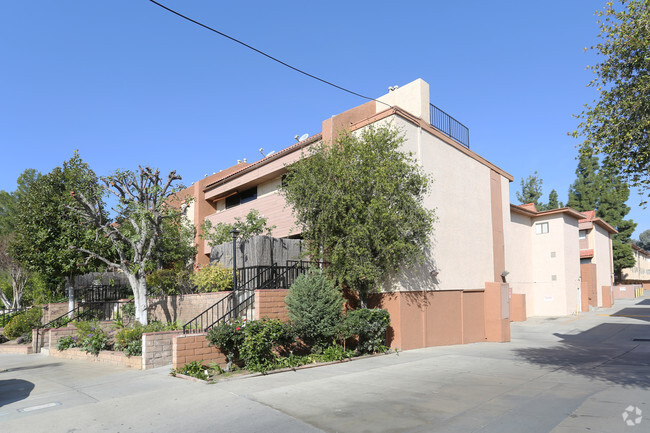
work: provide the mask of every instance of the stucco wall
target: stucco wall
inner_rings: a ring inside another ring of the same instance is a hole
[[[436,269],[438,274],[425,289],[431,288],[445,290],[483,288],[486,281],[494,281],[494,271],[492,211],[489,168],[452,147],[423,129],[418,127],[398,116],[391,116],[377,123],[389,123],[403,132],[406,139],[403,147],[404,151],[413,153],[419,160],[425,171],[433,177],[430,194],[425,197],[423,202],[424,206],[435,210],[437,219],[432,237],[432,248],[428,265],[431,270]],[[508,191],[502,191],[502,196],[507,197]],[[467,252],[470,245],[471,255]]]
[[[572,314],[578,309],[578,291],[580,284],[579,247],[578,236],[578,223],[576,219],[563,213],[538,216],[528,216],[512,212],[509,219],[508,236],[506,246],[506,267],[509,272],[507,279],[512,288],[513,293],[526,295],[526,316],[555,316]],[[549,229],[548,233],[536,234],[536,224],[548,223]]]
[[[532,219],[526,216],[511,212],[507,229],[506,246],[506,269],[509,273],[506,278],[512,289],[512,292],[518,294],[524,294],[530,301],[526,303],[526,315],[531,316],[535,315],[533,297],[534,283],[532,279],[532,241],[531,237],[535,234]]]
[[[613,265],[611,251],[611,243],[609,233],[598,224],[594,224],[594,228],[592,232],[594,244],[594,256],[592,260],[597,266],[597,279],[596,284],[598,288],[605,286],[613,286]],[[598,305],[602,307],[603,303],[602,294],[600,290],[598,292]]]

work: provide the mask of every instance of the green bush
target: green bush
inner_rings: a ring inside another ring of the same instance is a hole
[[[378,309],[359,309],[348,312],[345,321],[345,327],[348,336],[357,336],[358,340],[357,351],[364,353],[374,353],[378,351],[385,350],[385,345],[386,330],[390,324],[390,319],[389,314],[386,310]]]
[[[178,322],[163,323],[158,321],[153,321],[146,325],[143,325],[137,322],[130,326],[125,327],[119,330],[115,336],[115,344],[114,349],[120,351],[124,351],[127,356],[137,356],[142,354],[142,334],[144,333],[165,331],[172,330],[177,330],[182,328]]]
[[[288,309],[288,314],[294,325],[297,333],[305,343],[317,349],[330,346],[340,333],[343,316],[343,308],[344,300],[341,292],[335,287],[334,283],[321,272],[316,270],[311,270],[306,275],[301,275],[291,287],[285,299]]]
[[[30,338],[28,339],[31,341],[31,330],[37,328],[41,325],[42,312],[40,308],[35,307],[23,313],[14,316],[4,328],[4,335],[11,340],[29,334]]]
[[[233,276],[232,269],[227,268],[220,264],[200,267],[190,278],[191,282],[196,286],[199,293],[206,292],[216,292],[220,291],[231,290],[233,286]]]
[[[226,357],[227,363],[226,371],[231,371],[233,362],[239,357],[239,349],[244,340],[244,333],[245,319],[239,318],[226,323],[220,323],[208,330],[206,337],[210,345],[217,347],[223,352]]]
[[[108,349],[108,336],[100,326],[99,321],[90,321],[88,322],[74,322],[74,325],[77,329],[77,346],[89,353],[96,355],[102,350]]]
[[[172,372],[173,375],[177,373],[197,378],[203,380],[209,380],[208,368],[202,364],[203,360],[199,361],[194,361],[187,363],[181,368]]]
[[[175,269],[162,269],[154,271],[146,276],[147,287],[148,293],[153,296],[166,296],[177,295],[190,292],[190,279],[191,275],[189,271],[185,269],[173,268]]]
[[[288,334],[288,328],[284,323],[277,319],[269,319],[265,318],[261,320],[252,321],[245,326],[244,331],[245,336],[239,350],[241,356],[245,364],[245,368],[252,371],[263,372],[276,368],[278,361],[278,356],[274,350],[279,346],[287,345],[291,337]]]
[[[62,351],[71,348],[78,347],[77,344],[77,337],[75,336],[65,336],[63,337],[62,337],[57,341],[56,348],[58,351]]]

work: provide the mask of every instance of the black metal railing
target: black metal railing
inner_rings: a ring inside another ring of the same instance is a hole
[[[469,148],[469,129],[464,125],[448,114],[434,105],[430,103],[430,122],[435,128]]]
[[[14,317],[19,314],[26,312],[30,308],[24,307],[22,308],[8,309],[4,309],[0,310],[0,327],[4,328],[7,323]]]
[[[78,288],[74,289],[74,299],[77,301],[90,303],[95,302],[101,302],[116,301],[122,299],[128,298],[132,293],[128,287],[122,286],[96,285]]]
[[[288,289],[295,281],[299,275],[303,274],[311,267],[322,263],[318,262],[296,261],[287,261],[287,266],[272,265],[262,266],[242,267],[237,270],[241,282],[235,290],[186,323],[183,327],[183,334],[205,332],[218,323],[223,323],[240,316],[242,312],[246,312],[253,307],[255,290],[276,289]]]
[[[117,319],[120,315],[121,306],[134,302],[132,299],[125,301],[93,302],[79,303],[71,310],[36,328],[36,336],[34,344],[35,351],[40,351],[39,341],[41,330],[51,328],[59,328],[65,326],[71,322],[83,320],[91,320],[108,321]]]
[[[183,325],[183,334],[204,332],[208,326],[215,323],[220,320],[221,317],[225,317],[233,308],[234,300],[234,292],[232,292]]]

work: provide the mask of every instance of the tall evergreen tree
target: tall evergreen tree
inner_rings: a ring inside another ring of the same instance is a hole
[[[601,169],[597,157],[583,153],[580,156],[576,172],[577,178],[571,187],[569,193],[569,206],[581,212],[596,210],[596,216],[602,219],[615,228],[619,233],[612,236],[612,243],[614,267],[615,274],[619,275],[622,269],[633,266],[635,263],[633,251],[630,245],[631,237],[637,224],[632,221],[624,219],[631,209],[626,204],[629,197],[629,188],[619,175],[610,170]]]
[[[545,206],[546,210],[558,209],[559,208],[563,207],[563,206],[562,202],[559,202],[558,195],[557,191],[554,188],[549,194],[549,201],[547,205]]]
[[[520,203],[523,204],[533,203],[539,210],[543,210],[543,204],[539,200],[542,195],[542,185],[543,181],[539,177],[537,171],[536,171],[525,179],[521,179],[520,183],[521,187],[521,192],[516,192],[516,196]]]
[[[607,172],[602,175],[603,183],[597,211],[597,216],[603,219],[617,229],[618,233],[612,236],[612,242],[614,265],[614,272],[619,275],[622,269],[635,266],[635,261],[633,251],[631,245],[631,237],[637,225],[632,220],[623,218],[629,213],[630,207],[626,205],[629,196],[629,189],[626,183],[622,180],[620,176],[611,172]]]
[[[576,172],[577,179],[571,186],[569,190],[569,197],[568,206],[580,211],[595,210],[598,206],[598,201],[600,194],[600,189],[602,182],[598,174],[599,163],[597,156],[586,154],[580,154],[578,165]]]
[[[650,251],[650,229],[643,231],[639,236],[639,240],[635,241],[636,245],[643,249],[647,251]]]

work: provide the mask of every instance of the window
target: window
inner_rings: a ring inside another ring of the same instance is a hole
[[[251,201],[257,199],[257,186],[249,189],[235,194],[231,196],[226,198],[226,209],[228,209]]]
[[[545,234],[549,232],[549,226],[548,222],[543,222],[545,223],[537,223],[536,226],[536,234]]]
[[[579,233],[579,239],[582,240],[586,239],[586,232],[588,231],[584,230],[580,230]]]

